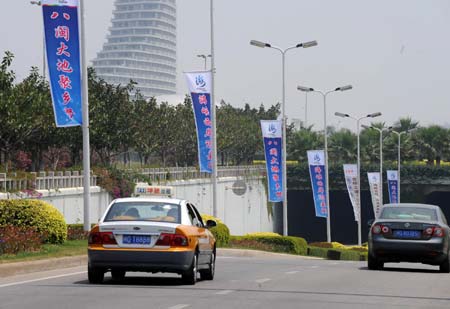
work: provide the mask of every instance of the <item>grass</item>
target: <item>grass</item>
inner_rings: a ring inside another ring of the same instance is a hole
[[[16,255],[0,255],[0,264],[7,263],[27,261],[44,259],[70,256],[85,255],[87,252],[87,240],[70,240],[72,241],[67,241],[63,244],[56,245],[54,244],[46,244],[42,246],[41,250],[36,252],[32,252],[20,253]]]

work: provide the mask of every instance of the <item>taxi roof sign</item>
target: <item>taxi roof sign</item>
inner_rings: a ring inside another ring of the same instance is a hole
[[[149,185],[146,183],[138,183],[136,186],[135,190],[135,194],[139,196],[140,195],[164,196],[171,197],[174,193],[174,188],[170,186],[153,186]]]

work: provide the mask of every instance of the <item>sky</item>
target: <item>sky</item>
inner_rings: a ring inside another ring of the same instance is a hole
[[[291,49],[286,54],[286,115],[290,121],[296,119],[305,120],[306,94],[297,90],[298,85],[308,86],[325,92],[350,83],[354,89],[344,92],[332,92],[327,97],[327,124],[354,130],[356,121],[335,117],[334,112],[348,113],[356,118],[378,111],[384,115],[373,120],[385,122],[388,127],[402,117],[411,117],[423,126],[436,124],[450,127],[450,91],[446,91],[450,84],[450,0],[379,0],[375,1],[357,0],[214,0],[214,28],[216,76],[215,97],[239,108],[248,103],[254,108],[263,104],[266,108],[282,100],[282,54],[274,49],[254,47],[248,43],[253,39],[263,41],[284,49],[302,42],[317,40],[318,46],[306,49]],[[42,15],[39,7],[26,0],[1,0],[3,6],[0,12],[0,53],[9,50],[15,54],[13,68],[19,81],[27,76],[32,65],[42,68]],[[180,95],[188,92],[181,72],[203,69],[204,61],[196,55],[210,53],[210,0],[177,0],[177,57],[178,77],[177,90]],[[86,49],[88,60],[94,59],[106,40],[114,6],[114,0],[85,0],[86,32]],[[309,93],[307,122],[317,130],[323,129],[324,123],[323,97],[317,93]]]

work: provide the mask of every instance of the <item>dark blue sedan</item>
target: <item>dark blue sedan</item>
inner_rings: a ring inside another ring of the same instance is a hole
[[[441,272],[450,273],[449,236],[450,230],[445,217],[442,211],[438,206],[422,204],[403,204],[388,204],[383,207],[378,218],[371,224],[368,240],[368,268],[372,270],[382,269],[385,262],[406,262],[421,263],[433,265],[438,265]]]

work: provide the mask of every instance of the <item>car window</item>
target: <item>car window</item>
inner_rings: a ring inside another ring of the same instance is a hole
[[[441,218],[442,216],[442,221],[447,225],[448,225],[447,220],[443,212],[441,211],[443,210],[440,210]]]
[[[437,214],[435,209],[424,208],[420,207],[416,207],[410,206],[412,207],[384,207],[380,215],[380,219],[399,219],[414,220],[418,220],[437,221]]]
[[[191,204],[187,204],[187,206],[189,217],[193,226],[197,226],[199,227],[203,226],[201,219],[199,220],[196,214],[192,205]]]
[[[105,218],[104,222],[117,221],[148,221],[167,222],[180,223],[180,205],[175,204],[156,202],[146,202],[118,202],[113,204],[109,210]]]
[[[194,205],[191,204],[192,208],[194,211],[201,224],[201,226],[204,226],[204,223],[202,218],[200,214]]]

